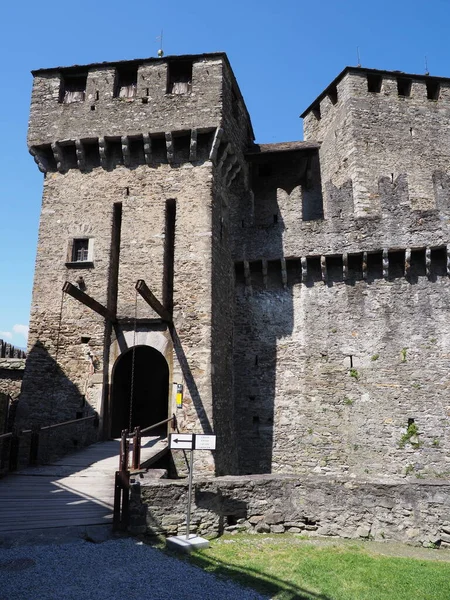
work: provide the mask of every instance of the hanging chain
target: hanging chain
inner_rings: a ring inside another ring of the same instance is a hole
[[[132,428],[133,409],[134,391],[134,384],[135,362],[136,339],[137,317],[137,311],[138,293],[136,289],[135,296],[134,324],[133,337],[132,359],[131,372],[131,379],[130,400],[129,423],[129,431],[131,434]]]

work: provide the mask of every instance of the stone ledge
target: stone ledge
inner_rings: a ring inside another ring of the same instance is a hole
[[[25,368],[26,359],[8,358],[0,358],[0,370],[14,370],[23,371]]]

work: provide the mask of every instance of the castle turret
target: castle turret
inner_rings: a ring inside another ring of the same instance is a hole
[[[225,53],[46,69],[33,72],[34,80],[28,138],[29,149],[45,177],[30,325],[29,354],[22,395],[22,413],[29,423],[49,424],[97,411],[101,418],[103,435],[117,437],[123,428],[151,425],[177,412],[181,431],[215,432],[219,439],[216,467],[208,453],[202,453],[203,469],[229,473],[236,470],[236,452],[224,442],[234,439],[231,360],[233,296],[233,266],[229,241],[229,206],[236,203],[236,191],[248,185],[243,150],[254,137],[249,117]],[[140,279],[162,304],[165,311],[157,313],[134,288]],[[184,408],[175,409],[175,389],[184,385]],[[74,297],[74,287],[82,293],[83,303]]]
[[[448,202],[444,200],[442,190],[449,188],[445,173],[450,155],[448,132],[450,121],[450,79],[361,68],[347,67],[303,113],[305,140],[321,141],[322,178],[325,198],[325,215],[333,213],[332,190],[341,188],[351,181],[354,213],[360,217],[381,214],[389,200],[384,192],[387,184],[403,187],[402,206],[411,210],[449,210]]]

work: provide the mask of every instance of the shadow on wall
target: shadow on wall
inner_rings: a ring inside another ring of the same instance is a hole
[[[284,257],[283,238],[286,230],[298,226],[298,220],[310,221],[323,218],[323,205],[318,156],[315,152],[262,155],[253,160],[251,167],[254,198],[254,219],[248,230],[250,234],[258,231],[264,238],[265,257],[250,269],[248,263],[241,263],[241,271],[236,273],[234,349],[234,394],[239,443],[239,473],[271,473],[274,438],[275,400],[277,393],[276,364],[282,360],[288,369],[289,361],[295,359],[287,353],[280,358],[280,341],[291,335],[294,325],[293,292],[288,282],[287,262],[279,257]],[[245,245],[238,238],[246,235],[247,224],[243,213],[235,216],[236,247],[242,247],[245,256]]]
[[[219,518],[217,535],[222,535],[225,531],[226,527],[231,527],[236,526],[239,520],[247,518],[247,503],[227,495],[222,494],[220,487],[215,492],[202,491],[197,487],[195,487],[195,504],[197,508],[209,511],[215,513]]]
[[[23,379],[22,390],[17,406],[13,427],[20,430],[51,425],[94,415],[96,413],[87,401],[84,393],[68,377],[42,343],[38,341],[29,352]],[[75,423],[73,427],[57,429],[48,435],[48,453],[57,456],[61,456],[73,450],[96,441],[98,437],[98,429],[92,427],[92,421],[89,425],[84,427]]]

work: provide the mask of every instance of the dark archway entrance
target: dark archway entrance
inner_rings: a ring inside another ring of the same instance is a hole
[[[132,430],[136,426],[143,428],[168,418],[169,375],[169,368],[166,360],[160,352],[150,346],[136,346],[134,354],[134,388],[131,417]],[[111,436],[116,438],[120,437],[122,429],[129,429],[130,417],[131,382],[132,377],[133,349],[130,349],[118,358],[114,367],[112,382],[112,403]],[[152,435],[163,433],[155,430]]]

